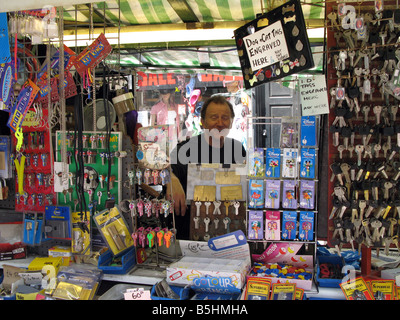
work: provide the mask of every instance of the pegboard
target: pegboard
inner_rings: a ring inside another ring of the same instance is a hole
[[[222,200],[220,207],[216,210],[215,204],[211,201],[207,211],[206,202],[199,202],[199,211],[197,211],[196,201],[191,200],[190,209],[190,239],[198,241],[208,241],[208,239],[239,230],[246,234],[246,203],[243,201],[238,201],[239,205],[237,212],[234,207],[232,201],[228,201],[227,207]],[[224,219],[228,218],[229,224],[228,222],[225,226]],[[208,219],[208,225],[206,226],[205,219]],[[194,218],[198,218],[198,222],[196,224]]]
[[[6,179],[6,183],[8,187],[8,198],[4,200],[0,200],[0,209],[11,209],[15,210],[15,180],[13,179]]]
[[[110,182],[110,192],[114,197],[117,204],[121,199],[121,157],[113,157],[107,160],[106,153],[106,145],[104,140],[104,145],[99,140],[96,142],[91,141],[91,137],[105,136],[106,134],[102,132],[88,131],[84,131],[83,136],[87,138],[86,145],[83,146],[83,152],[87,155],[77,155],[85,158],[84,165],[88,177],[92,174],[94,178],[88,182],[89,178],[85,179],[84,185],[86,204],[91,203],[90,199],[99,201],[96,208],[97,212],[105,209],[107,183],[104,179],[100,182],[100,175],[107,178],[107,174],[108,161],[112,161],[111,168],[111,173],[110,177],[114,177],[116,181]],[[72,193],[65,194],[62,192],[58,192],[58,205],[66,205],[71,207],[74,211],[76,206],[73,200],[77,199],[77,193],[73,186],[75,182],[75,176],[62,185],[63,190],[70,190],[72,187]],[[119,132],[112,132],[110,136],[110,153],[118,152],[122,151],[122,134]],[[75,162],[75,158],[73,154],[74,148],[70,143],[74,140],[70,137],[67,149],[67,156],[70,160],[69,167],[69,173],[76,174]],[[56,159],[61,160],[61,151],[60,149],[62,136],[60,131],[56,131],[56,136],[57,148]],[[100,199],[97,194],[98,190],[102,192]],[[92,191],[92,197],[89,196],[88,191]],[[67,137],[74,134],[67,132]],[[93,155],[88,155],[90,151]]]

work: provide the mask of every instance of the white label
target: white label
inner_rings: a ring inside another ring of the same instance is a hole
[[[244,43],[247,51],[251,67],[253,72],[283,60],[289,57],[287,45],[282,26],[282,22],[279,20],[271,25],[243,38]]]

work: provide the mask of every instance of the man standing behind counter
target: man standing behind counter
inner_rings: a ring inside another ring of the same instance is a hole
[[[234,117],[234,111],[230,102],[225,99],[222,95],[214,95],[205,102],[201,110],[201,122],[203,133],[188,140],[179,143],[171,153],[171,162],[172,174],[171,181],[167,186],[167,199],[174,199],[174,209],[177,216],[176,225],[178,232],[178,238],[183,239],[188,238],[189,232],[189,214],[187,214],[186,197],[185,192],[187,184],[188,163],[208,163],[235,164],[244,163],[246,158],[246,151],[239,141],[227,137],[232,125]]]

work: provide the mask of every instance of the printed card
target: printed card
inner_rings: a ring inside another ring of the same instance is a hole
[[[314,209],[315,197],[315,182],[311,180],[303,180],[301,181],[300,194],[300,208],[307,209]]]
[[[259,177],[263,177],[264,175],[265,168],[264,163],[264,150],[261,148],[254,148],[250,150],[249,151],[249,176]]]
[[[297,209],[297,205],[296,190],[297,184],[295,180],[284,180],[283,183],[282,203],[282,207],[286,209]]]
[[[298,173],[298,167],[297,162],[298,150],[294,148],[284,148],[283,150],[282,165],[282,177],[285,178],[296,178]]]
[[[250,179],[249,184],[249,207],[252,208],[263,208],[264,204],[264,195],[263,184],[263,180]]]
[[[266,211],[265,228],[265,239],[268,240],[280,240],[280,212],[278,211]]]
[[[249,224],[248,235],[248,239],[257,240],[262,240],[263,238],[263,219],[264,221],[263,215],[263,211],[249,211],[249,221],[248,226]]]
[[[299,227],[299,236],[300,240],[305,241],[312,241],[314,237],[313,234],[314,234],[313,229],[314,231],[314,212],[300,212]]]
[[[314,148],[310,148],[308,149],[301,149],[300,171],[300,177],[303,178],[315,179],[316,157],[316,152]]]
[[[282,216],[282,239],[285,240],[292,240],[296,239],[297,223],[297,212],[293,211],[283,211]]]
[[[265,205],[266,208],[277,209],[279,209],[280,205],[281,184],[280,180],[267,180],[266,183]]]
[[[301,146],[316,146],[316,117],[314,116],[302,116],[301,119],[301,126],[300,130],[301,134],[300,140]]]
[[[283,117],[282,122],[281,128],[281,132],[280,147],[283,148],[297,148],[298,144],[298,134],[299,130],[298,126],[298,122],[297,122],[290,118]]]
[[[279,148],[267,148],[266,151],[266,163],[265,176],[271,178],[278,178],[280,177],[281,157],[281,153],[280,155],[281,149]]]

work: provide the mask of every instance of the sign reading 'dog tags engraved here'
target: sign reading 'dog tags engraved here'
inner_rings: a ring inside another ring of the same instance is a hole
[[[272,10],[261,15],[254,20],[242,26],[234,31],[235,40],[239,59],[243,76],[243,82],[246,89],[250,89],[256,86],[295,74],[314,67],[314,62],[309,41],[301,4],[299,0],[291,0]]]
[[[249,59],[250,65],[253,71],[253,72],[265,67],[267,67],[277,62],[289,57],[289,54],[285,39],[281,21],[279,20],[273,24],[243,38]]]

